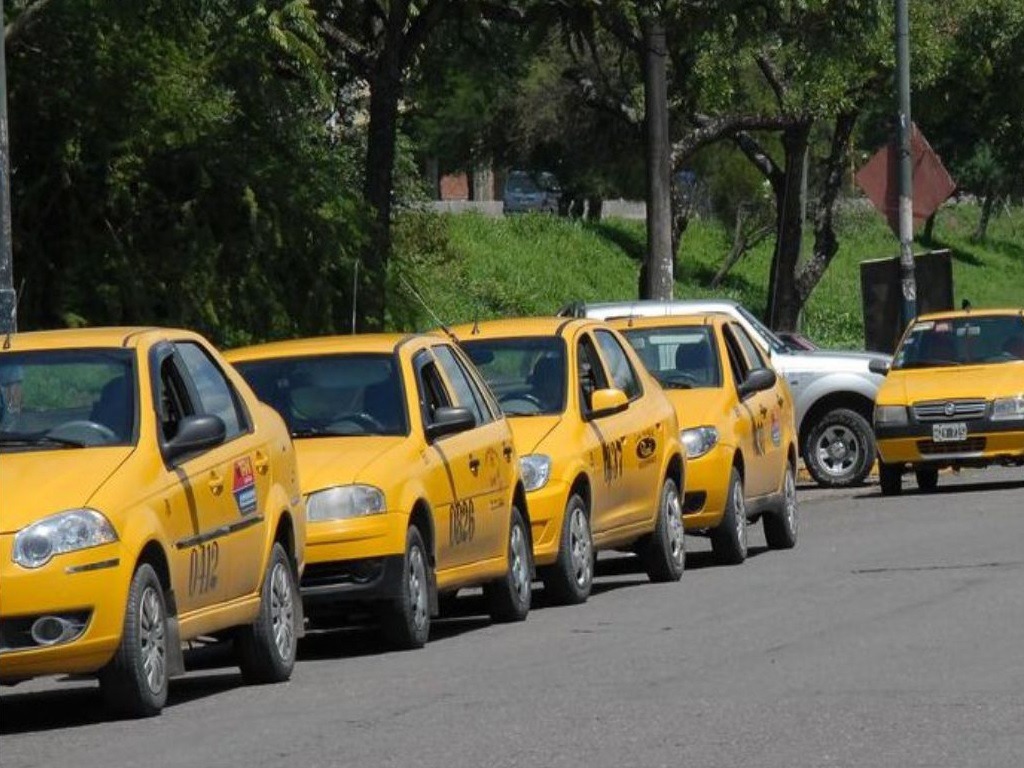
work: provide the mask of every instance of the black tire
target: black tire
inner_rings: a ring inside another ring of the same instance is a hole
[[[886,464],[879,461],[879,475],[881,492],[883,496],[892,496],[899,495],[902,491],[902,481],[903,469],[901,465]]]
[[[299,630],[297,623],[299,612],[297,607],[300,597],[294,571],[282,544],[274,543],[263,581],[259,614],[254,623],[239,630],[236,637],[238,661],[243,680],[249,684],[267,684],[283,682],[290,678],[295,663]]]
[[[578,493],[573,493],[569,498],[566,505],[556,563],[543,570],[541,574],[546,593],[552,603],[566,605],[586,603],[592,588],[595,560],[589,514],[586,503]]]
[[[408,528],[400,595],[384,605],[381,620],[381,629],[388,644],[399,650],[410,650],[423,647],[428,640],[430,631],[429,566],[428,554],[420,532],[414,524]]]
[[[685,569],[685,542],[679,493],[675,481],[671,478],[666,478],[662,486],[655,529],[648,539],[641,556],[644,567],[651,581],[655,583],[677,581],[682,577]]]
[[[737,469],[732,467],[730,474],[725,511],[722,520],[711,532],[711,541],[713,553],[717,561],[722,564],[732,565],[744,562],[748,551],[747,522],[743,480]]]
[[[923,468],[915,471],[917,485],[920,491],[927,493],[934,492],[938,485],[939,473],[937,468]]]
[[[810,428],[802,450],[806,467],[813,478],[820,486],[832,488],[849,487],[861,484],[870,472],[875,454],[875,440],[871,424],[858,412],[845,408],[837,408],[823,414]]]
[[[528,532],[520,511],[513,505],[510,527],[508,555],[508,567],[505,576],[484,586],[484,595],[491,619],[495,622],[507,623],[525,620],[530,610],[532,583],[532,559]]]
[[[152,566],[142,562],[135,571],[130,586],[120,643],[114,657],[99,673],[102,694],[109,709],[125,717],[149,717],[159,714],[166,703],[168,690],[167,657],[167,611],[162,586]]]
[[[763,527],[767,545],[771,549],[790,549],[796,546],[798,534],[798,516],[796,490],[796,470],[794,465],[789,463],[783,482],[782,499],[780,508],[769,512],[763,515]]]

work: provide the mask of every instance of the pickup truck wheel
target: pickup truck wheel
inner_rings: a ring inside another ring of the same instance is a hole
[[[748,549],[747,522],[743,480],[736,468],[732,467],[730,477],[727,501],[724,515],[718,526],[711,531],[712,550],[716,560],[722,564],[741,564],[746,558]]]
[[[881,492],[883,496],[890,496],[899,495],[902,490],[902,479],[903,469],[901,465],[886,464],[879,461],[879,472]]]
[[[586,503],[579,494],[575,493],[570,496],[566,506],[557,559],[555,564],[545,569],[541,574],[547,595],[556,604],[580,604],[588,599],[592,587],[595,557]]]
[[[928,493],[936,490],[938,483],[938,469],[932,468],[917,469],[915,473],[918,489],[924,492]]]
[[[837,408],[825,413],[811,428],[804,445],[804,458],[808,471],[820,486],[833,488],[854,486],[862,483],[870,471],[875,451],[875,444],[872,427],[864,417],[855,411],[845,408]]]
[[[293,570],[284,549],[280,543],[274,543],[261,591],[261,603],[258,618],[253,624],[240,630],[236,639],[239,664],[244,682],[251,684],[260,684],[284,682],[290,678],[295,663],[297,647],[297,604],[300,599]]]
[[[682,577],[685,567],[685,541],[681,502],[678,489],[673,479],[666,477],[661,492],[658,513],[654,531],[649,538],[646,548],[640,556],[651,582],[655,583],[677,581]]]

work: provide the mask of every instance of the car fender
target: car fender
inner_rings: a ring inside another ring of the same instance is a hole
[[[794,398],[794,407],[796,426],[798,435],[802,433],[804,420],[807,414],[822,397],[846,393],[854,394],[874,402],[880,385],[867,377],[848,372],[823,373],[822,374],[806,373],[795,374],[787,381]]]

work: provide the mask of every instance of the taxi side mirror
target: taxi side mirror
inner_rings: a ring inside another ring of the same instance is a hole
[[[746,378],[738,387],[738,393],[741,399],[745,398],[757,392],[763,391],[772,388],[777,383],[777,376],[774,370],[767,368],[757,368],[750,372]]]
[[[177,434],[166,443],[165,451],[168,462],[172,462],[187,455],[203,451],[221,444],[226,438],[226,426],[223,420],[215,415],[197,415],[182,418],[178,425]]]
[[[424,427],[427,440],[431,442],[446,436],[466,431],[476,426],[476,419],[474,415],[468,408],[460,407],[440,407],[435,409],[432,422]]]
[[[869,361],[868,367],[870,372],[882,376],[887,376],[890,369],[890,363],[881,359],[873,359]]]
[[[628,406],[628,398],[622,390],[611,388],[595,390],[591,396],[591,411],[590,416],[593,418],[598,418],[614,414],[625,410]]]

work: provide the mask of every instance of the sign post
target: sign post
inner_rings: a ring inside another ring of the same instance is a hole
[[[899,215],[900,261],[900,274],[902,301],[901,310],[902,325],[905,329],[917,314],[916,301],[917,290],[914,268],[913,241],[913,177],[911,140],[912,134],[910,81],[909,17],[908,0],[896,0],[896,33],[899,111]]]
[[[9,183],[10,175],[7,105],[6,70],[6,56],[4,42],[4,36],[0,36],[0,334],[7,334],[16,330],[16,313],[17,301],[13,278],[13,263],[11,237],[11,213]],[[0,0],[0,19],[3,19],[3,0]]]

